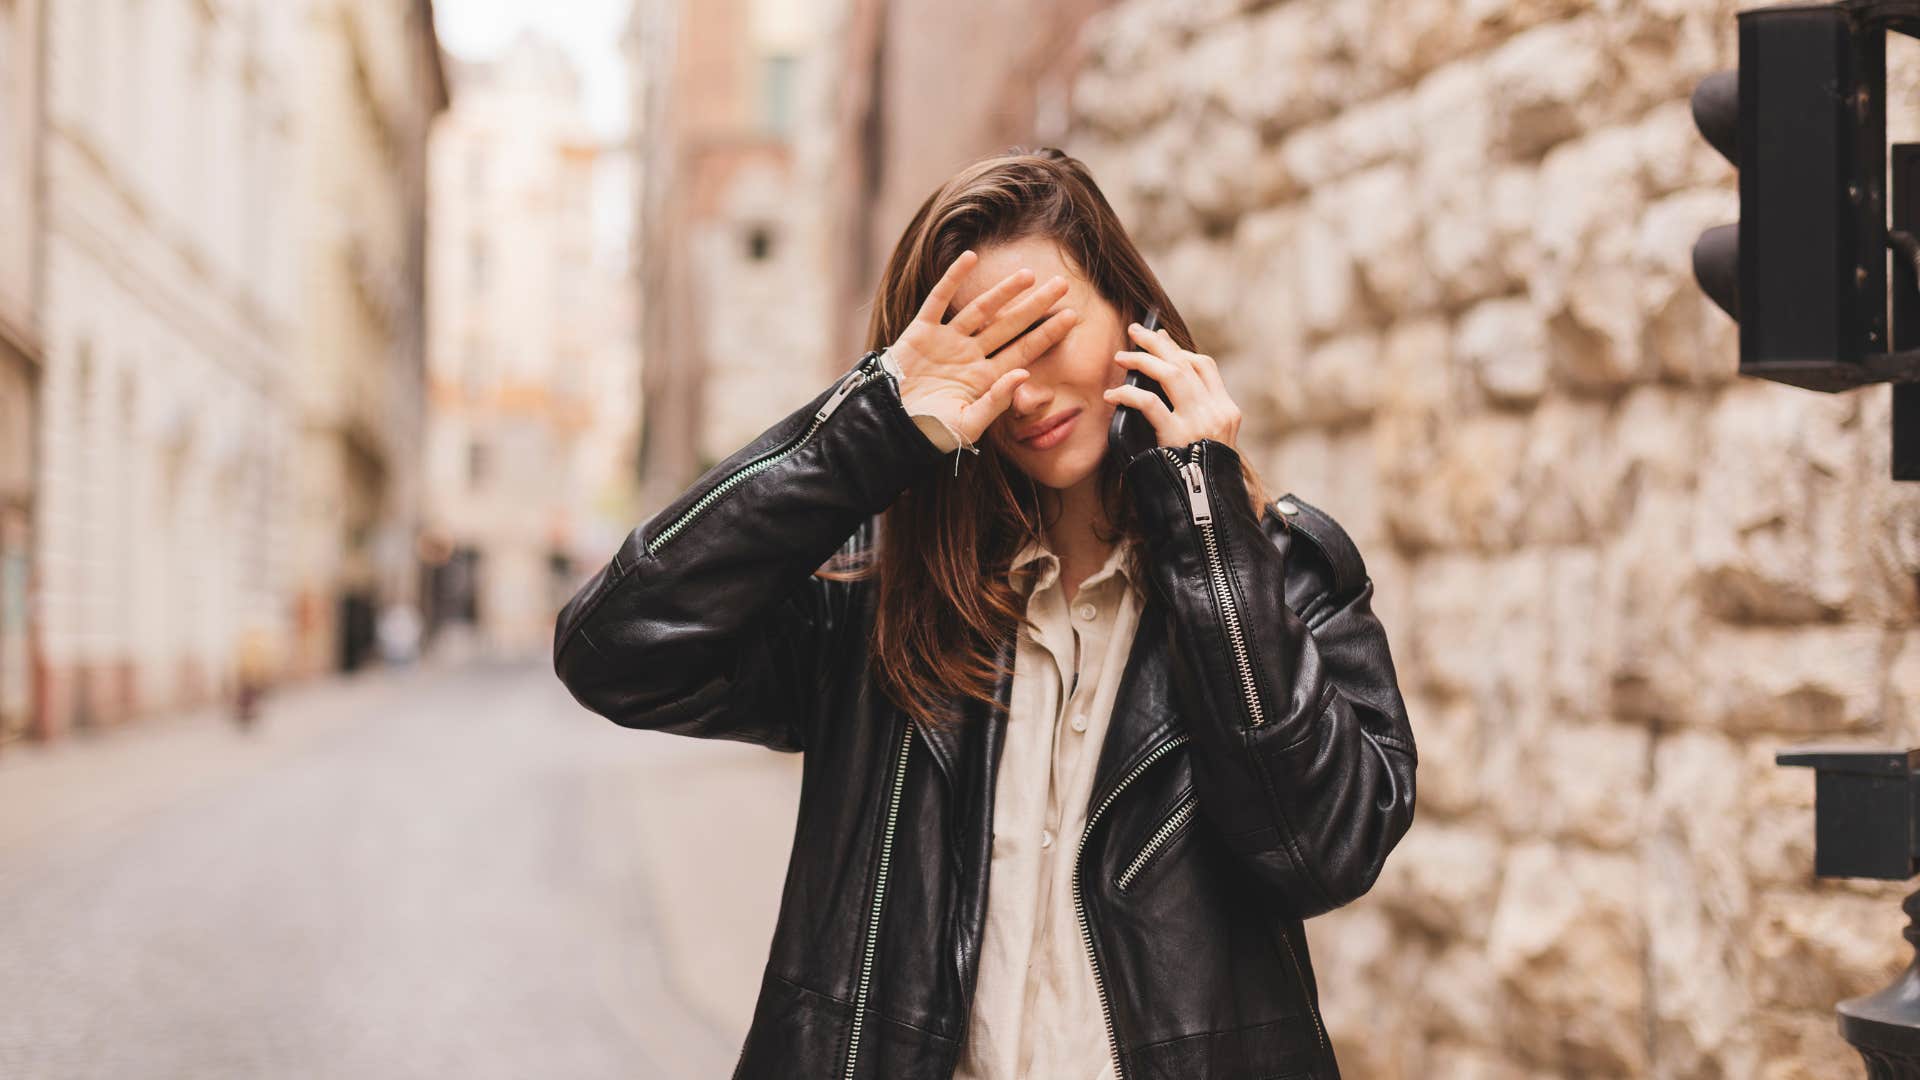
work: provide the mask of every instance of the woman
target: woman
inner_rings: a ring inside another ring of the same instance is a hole
[[[991,157],[966,168],[929,196],[895,247],[873,308],[868,351],[841,379],[713,469],[636,531],[559,615],[555,670],[582,704],[623,725],[805,752],[799,817],[772,948],[735,1077],[1046,1078],[1337,1077],[1301,922],[1364,894],[1413,817],[1415,746],[1363,563],[1341,527],[1297,497],[1268,502],[1236,451],[1239,411],[1081,163],[1053,149]],[[1121,405],[1141,409],[1159,444],[1124,462],[1108,451],[1107,424]],[[1122,382],[1131,369],[1158,380],[1172,404]],[[1167,329],[1149,334],[1132,322],[1153,307]]]

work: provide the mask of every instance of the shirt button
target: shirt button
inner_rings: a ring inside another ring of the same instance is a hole
[[[1043,849],[1050,848],[1053,841],[1054,836],[1051,829],[1043,829],[1041,836],[1041,846]]]
[[[1076,609],[1076,615],[1084,621],[1089,621],[1093,620],[1097,613],[1096,607],[1090,602],[1082,602]]]
[[[1087,720],[1084,714],[1077,714],[1070,720],[1070,725],[1074,731],[1079,732],[1085,731],[1087,726]]]

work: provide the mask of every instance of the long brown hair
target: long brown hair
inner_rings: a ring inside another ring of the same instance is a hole
[[[997,645],[1026,620],[1024,592],[1009,577],[1012,560],[1029,540],[1041,541],[1045,531],[1039,487],[983,438],[957,477],[944,468],[928,469],[882,514],[878,548],[854,564],[837,560],[819,573],[839,581],[878,575],[871,653],[882,690],[896,704],[936,727],[957,722],[956,699],[964,696],[995,704],[994,687],[1005,671],[996,662]],[[944,271],[962,252],[1027,238],[1051,239],[1069,264],[1126,320],[1139,320],[1150,306],[1159,310],[1161,325],[1182,348],[1196,351],[1187,324],[1129,237],[1083,163],[1055,147],[1013,148],[965,167],[930,194],[906,227],[890,256],[872,304],[867,348],[881,349],[898,339]],[[1123,461],[1108,453],[1098,468],[1098,488],[1105,515],[1116,531],[1102,540],[1127,544],[1127,574],[1136,584],[1144,581],[1138,517],[1122,490]],[[1242,461],[1256,518],[1268,499],[1262,484]]]

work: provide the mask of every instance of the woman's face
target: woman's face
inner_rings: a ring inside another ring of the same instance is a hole
[[[987,429],[986,438],[1020,470],[1039,484],[1059,491],[1073,487],[1094,473],[1106,453],[1108,427],[1116,405],[1104,399],[1103,391],[1124,381],[1127,371],[1114,360],[1115,352],[1129,348],[1122,317],[1068,261],[1051,238],[1025,238],[978,249],[978,261],[952,297],[952,311],[958,311],[1012,272],[1026,267],[1034,272],[1036,289],[1058,274],[1068,281],[1068,293],[1045,314],[1072,307],[1079,319],[1063,339],[1028,365],[1029,377],[1015,389],[1011,404]]]

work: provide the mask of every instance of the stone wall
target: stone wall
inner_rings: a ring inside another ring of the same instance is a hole
[[[1076,79],[1068,148],[1089,161],[1250,416],[1246,447],[1276,491],[1295,490],[1347,524],[1370,564],[1422,753],[1417,821],[1369,897],[1310,925],[1328,1020],[1350,1076],[1859,1076],[1834,1027],[1833,1002],[1881,987],[1905,965],[1899,884],[1832,883],[1812,878],[1812,775],[1772,765],[1775,749],[1812,738],[1907,744],[1920,735],[1919,489],[1890,482],[1887,389],[1833,396],[1735,378],[1736,329],[1691,282],[1689,250],[1700,229],[1736,216],[1732,170],[1695,136],[1686,98],[1701,75],[1735,63],[1734,5],[1703,0],[1286,0],[1123,0],[1087,25],[1089,67]]]

